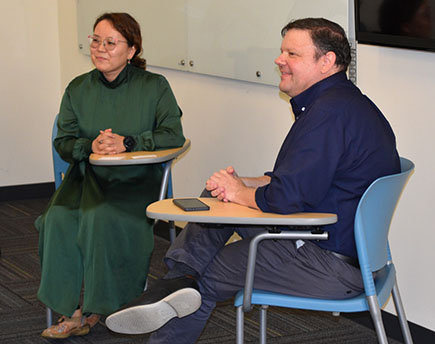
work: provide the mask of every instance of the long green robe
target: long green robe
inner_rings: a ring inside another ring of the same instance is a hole
[[[136,142],[135,150],[155,150],[181,146],[185,141],[180,120],[181,112],[168,83],[164,77],[128,65],[113,82],[108,82],[97,69],[76,78],[68,85],[62,100],[58,121],[58,133],[54,144],[61,157],[71,164],[61,185],[52,198],[45,212],[36,220],[35,225],[39,232],[39,251],[41,262],[41,282],[37,297],[46,305],[61,314],[71,316],[79,303],[81,289],[84,285],[83,311],[101,314],[109,314],[141,293],[145,284],[153,242],[152,221],[146,218],[145,211],[147,205],[157,199],[162,175],[161,165],[105,166],[93,166],[88,163],[92,142],[99,134],[100,130],[112,128],[113,132],[125,136],[132,136]]]

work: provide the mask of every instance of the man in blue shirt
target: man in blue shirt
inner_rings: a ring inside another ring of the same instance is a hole
[[[378,108],[348,80],[345,73],[351,58],[349,44],[342,27],[322,18],[308,18],[290,22],[282,31],[281,54],[275,61],[281,72],[280,90],[290,96],[295,121],[282,146],[272,171],[255,178],[239,177],[231,166],[213,174],[206,182],[206,191],[223,202],[232,202],[264,211],[286,214],[303,211],[337,213],[338,222],[325,228],[329,233],[329,240],[318,242],[263,240],[257,258],[254,288],[302,296],[341,299],[352,297],[362,292],[362,281],[358,267],[353,224],[357,204],[367,187],[378,177],[399,172],[400,164],[392,129]],[[216,228],[189,223],[168,251],[165,260],[170,270],[168,274],[131,306],[108,317],[106,323],[111,330],[124,333],[145,333],[160,329],[151,335],[149,343],[194,343],[200,334],[217,301],[222,301],[231,297],[244,286],[245,271],[250,238],[258,233],[258,229],[231,227]],[[237,232],[243,239],[225,246],[233,232]]]

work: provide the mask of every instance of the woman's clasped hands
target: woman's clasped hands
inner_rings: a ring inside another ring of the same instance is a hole
[[[112,129],[108,128],[110,129],[100,130],[100,134],[96,137],[92,143],[92,149],[93,153],[106,155],[122,153],[127,150],[126,149],[123,143],[125,137],[112,132]]]

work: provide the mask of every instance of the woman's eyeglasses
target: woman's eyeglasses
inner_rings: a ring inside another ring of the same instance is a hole
[[[126,41],[118,40],[118,39],[110,37],[104,38],[106,39],[101,39],[100,37],[92,35],[88,36],[89,43],[91,48],[99,48],[102,43],[104,47],[107,51],[111,51],[115,49],[118,43],[122,42],[125,43],[129,43]]]

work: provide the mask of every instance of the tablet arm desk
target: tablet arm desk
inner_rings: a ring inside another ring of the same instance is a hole
[[[109,166],[132,165],[150,164],[163,163],[163,175],[158,200],[163,200],[168,196],[172,197],[172,187],[170,183],[171,178],[170,174],[173,161],[182,154],[190,147],[191,143],[189,139],[187,139],[182,147],[170,149],[154,151],[144,151],[128,152],[112,155],[91,154],[89,160],[90,164],[100,166]],[[172,243],[175,239],[175,228],[173,222],[170,222],[170,240]]]
[[[259,234],[252,239],[250,244],[248,260],[245,283],[245,290],[243,306],[243,310],[247,311],[251,309],[251,298],[254,278],[255,262],[258,244],[263,240],[269,239],[320,240],[328,240],[328,233],[322,230],[322,227],[337,222],[337,216],[334,214],[316,213],[299,213],[287,215],[268,213],[231,203],[222,202],[214,198],[199,198],[211,208],[207,211],[198,211],[186,212],[174,205],[171,199],[164,200],[150,204],[147,208],[147,216],[154,219],[174,221],[183,221],[210,224],[252,225],[259,226]]]

